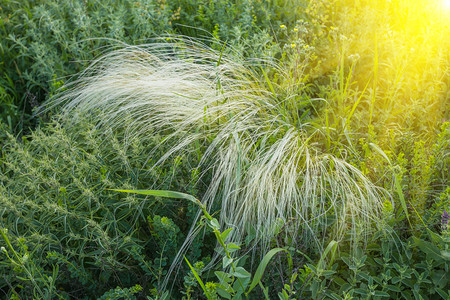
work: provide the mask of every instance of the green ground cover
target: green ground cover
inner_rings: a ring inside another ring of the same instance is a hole
[[[449,299],[450,293],[449,260],[450,160],[450,9],[446,1],[366,0],[238,0],[60,1],[2,0],[0,10],[0,299]]]

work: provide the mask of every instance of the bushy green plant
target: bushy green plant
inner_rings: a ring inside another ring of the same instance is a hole
[[[268,299],[267,289],[265,289],[261,282],[265,270],[273,256],[282,251],[286,251],[285,249],[277,248],[270,250],[262,259],[255,272],[254,276],[245,269],[240,262],[240,258],[238,258],[233,254],[241,248],[234,243],[227,241],[233,228],[229,228],[221,232],[219,221],[208,213],[206,205],[191,195],[177,192],[161,190],[115,190],[122,192],[156,196],[189,200],[196,205],[202,210],[202,216],[201,225],[209,227],[213,232],[219,246],[216,250],[222,259],[222,266],[221,271],[214,272],[219,281],[215,282],[210,281],[205,284],[201,278],[200,272],[203,267],[203,263],[197,263],[193,267],[185,256],[185,260],[195,278],[201,287],[205,295],[209,300],[214,299],[218,299],[219,295],[226,299],[248,299],[251,292],[258,284],[261,287]],[[186,294],[188,299],[190,299],[190,289],[192,283],[188,285]],[[288,260],[289,264],[292,265],[292,261]],[[327,247],[325,254],[329,251]]]
[[[405,206],[411,218],[412,229],[417,231],[425,224],[436,227],[439,222],[438,217],[443,206],[445,207],[445,192],[448,188],[449,176],[449,161],[448,154],[450,150],[449,135],[449,122],[443,122],[438,130],[430,137],[425,140],[413,132],[404,133],[401,137],[391,131],[386,138],[375,136],[360,139],[359,152],[363,153],[363,160],[355,159],[355,163],[360,165],[361,170],[374,180],[376,180],[394,195],[394,203],[398,203],[395,210],[402,209],[400,203],[404,201]],[[401,192],[403,200],[400,198],[398,192]]]
[[[18,278],[25,283],[29,284],[31,288],[22,292],[16,291],[12,286],[10,295],[12,299],[20,299],[19,292],[21,292],[21,296],[32,297],[36,299],[52,299],[56,296],[60,296],[56,290],[55,282],[56,282],[58,274],[58,266],[54,267],[50,276],[47,275],[46,272],[41,264],[36,263],[40,259],[36,259],[34,250],[30,253],[24,239],[15,237],[18,243],[18,249],[16,250],[11,243],[7,229],[0,228],[0,233],[2,240],[2,245],[6,246],[0,248],[3,264],[11,267]]]
[[[450,256],[448,251],[449,247],[448,231],[442,227],[438,233],[425,228],[428,233],[419,237],[415,237],[405,240],[399,237],[391,226],[398,224],[392,206],[387,202],[383,212],[385,225],[382,230],[375,234],[374,238],[365,250],[359,248],[351,255],[343,248],[337,256],[334,264],[332,259],[325,270],[309,263],[292,275],[291,284],[285,287],[279,299],[313,298],[318,299],[447,299],[450,291],[450,282],[448,276]],[[448,222],[448,214],[445,220]]]
[[[69,297],[78,289],[84,290],[76,297],[94,297],[118,286],[125,288],[138,283],[147,290],[158,287],[178,250],[178,240],[183,238],[193,219],[185,217],[180,218],[180,212],[191,209],[185,204],[130,196],[124,197],[104,190],[111,187],[135,188],[151,184],[167,188],[174,187],[194,193],[196,189],[189,181],[191,170],[186,163],[170,164],[150,170],[145,153],[159,143],[159,136],[153,136],[137,141],[125,148],[121,147],[120,134],[112,135],[106,142],[99,138],[103,134],[87,122],[72,125],[65,129],[59,123],[55,122],[34,132],[21,142],[8,133],[5,138],[0,159],[0,201],[1,205],[0,226],[8,230],[8,245],[0,243],[9,253],[9,259],[2,251],[0,270],[3,275],[0,279],[0,289],[8,296],[31,297],[33,292],[43,298],[45,293]],[[200,254],[188,255],[195,260]],[[182,233],[178,227],[185,228]]]
[[[142,287],[138,285],[135,285],[134,287],[128,288],[123,289],[119,287],[115,288],[117,289],[112,289],[101,296],[102,297],[96,298],[99,300],[113,300],[126,299],[133,300],[137,299],[135,295],[141,291],[142,291]]]

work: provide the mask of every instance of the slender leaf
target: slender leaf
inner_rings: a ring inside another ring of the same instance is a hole
[[[265,269],[272,258],[273,256],[281,251],[287,251],[284,249],[280,248],[276,248],[271,250],[264,256],[256,271],[248,291],[247,292],[246,294],[247,296],[260,281],[261,280],[264,273]]]
[[[200,201],[193,196],[191,195],[179,192],[164,190],[129,190],[113,189],[109,189],[109,190],[128,193],[133,193],[145,195],[155,196],[160,197],[171,198],[180,199],[184,199],[189,200],[199,205]]]
[[[207,291],[205,286],[203,282],[196,271],[195,270],[186,257],[184,257],[185,260],[193,273],[195,277],[199,283],[201,287],[204,292],[205,295],[207,296],[208,300],[212,300],[212,299]]]

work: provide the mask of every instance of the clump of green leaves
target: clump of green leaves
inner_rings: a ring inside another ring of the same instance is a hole
[[[359,248],[350,255],[344,247],[336,258],[335,263],[330,259],[327,270],[323,271],[319,268],[309,263],[292,275],[291,285],[285,287],[282,299],[292,299],[291,296],[319,299],[433,299],[447,299],[449,295],[450,283],[448,276],[450,259],[448,230],[442,230],[438,233],[425,229],[427,233],[419,237],[412,237],[405,241],[390,227],[400,221],[396,218],[391,205],[387,202],[383,211],[385,224],[382,230],[378,231],[366,249]]]
[[[198,190],[188,181],[192,171],[186,163],[179,162],[176,168],[171,163],[153,170],[148,167],[145,153],[159,143],[159,136],[154,136],[134,142],[126,148],[120,146],[120,132],[110,136],[108,140],[100,142],[101,132],[87,122],[64,127],[55,122],[33,132],[30,136],[20,141],[10,134],[5,134],[0,161],[0,227],[8,229],[9,258],[1,253],[0,271],[5,275],[0,278],[0,288],[8,295],[30,296],[33,291],[41,297],[38,287],[45,293],[70,296],[73,290],[84,290],[77,296],[96,297],[116,286],[127,287],[133,284],[139,284],[148,290],[158,287],[178,249],[179,241],[190,227],[189,218],[182,217],[189,208],[183,203],[135,197],[131,195],[125,196],[105,190],[112,187],[137,188],[143,185],[153,184],[165,188],[174,187],[192,192]],[[52,288],[41,289],[51,282]],[[12,255],[13,248],[18,255]]]
[[[135,295],[136,294],[142,291],[142,287],[138,285],[136,285],[130,288],[122,288],[118,287],[110,290],[97,299],[100,300],[113,300],[126,299],[133,300],[137,299]]]
[[[42,265],[35,263],[39,261],[35,256],[35,251],[30,253],[26,244],[23,238],[16,239],[18,243],[17,248],[13,246],[8,235],[8,230],[0,227],[0,233],[4,247],[0,247],[0,257],[2,257],[3,264],[9,265],[13,270],[18,279],[28,284],[31,288],[28,290],[23,290],[21,295],[38,299],[53,299],[54,296],[59,296],[55,284],[58,274],[58,266],[54,266],[51,275],[47,274]],[[11,294],[11,298],[20,299],[18,292],[12,287]]]
[[[212,230],[219,246],[216,250],[222,259],[222,271],[214,272],[219,282],[210,282],[204,283],[200,276],[200,272],[203,267],[203,263],[196,263],[193,267],[186,257],[184,257],[192,273],[199,284],[205,295],[209,300],[218,299],[219,295],[226,299],[248,299],[251,292],[258,284],[264,292],[267,300],[268,298],[268,292],[261,282],[264,272],[272,257],[282,251],[286,251],[285,249],[277,248],[268,251],[262,259],[255,272],[254,276],[246,270],[240,263],[240,259],[235,257],[234,253],[242,248],[232,242],[227,242],[227,239],[233,228],[229,228],[221,232],[219,221],[208,213],[206,205],[191,195],[177,192],[161,190],[115,190],[121,192],[134,193],[171,198],[178,198],[188,200],[199,206],[203,212],[201,223]],[[186,295],[190,300],[192,281],[187,287]],[[287,259],[291,268],[292,268],[292,259]],[[325,254],[330,250],[327,248]]]

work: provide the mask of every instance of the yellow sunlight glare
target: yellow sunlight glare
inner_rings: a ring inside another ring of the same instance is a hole
[[[444,8],[450,9],[450,0],[442,0],[442,5],[443,3]]]

